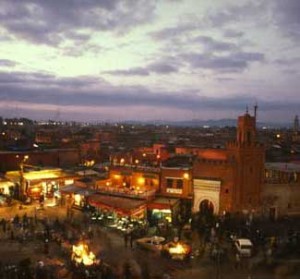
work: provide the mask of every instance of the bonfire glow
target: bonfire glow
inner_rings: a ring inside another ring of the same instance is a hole
[[[89,266],[94,264],[96,260],[96,257],[94,253],[90,251],[89,250],[88,245],[81,243],[78,245],[73,245],[72,250],[72,260],[73,260],[77,263],[81,263],[85,265],[85,266]]]
[[[177,243],[175,247],[170,247],[169,249],[169,253],[172,254],[178,254],[176,255],[187,254],[188,252],[188,248],[184,245],[180,243]]]

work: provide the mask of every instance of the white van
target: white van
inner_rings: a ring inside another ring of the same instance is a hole
[[[251,240],[244,238],[240,238],[235,240],[235,247],[237,251],[240,255],[240,256],[245,257],[251,257],[253,249],[253,245],[251,241]]]

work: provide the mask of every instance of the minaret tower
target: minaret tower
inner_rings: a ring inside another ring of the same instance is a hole
[[[257,113],[258,107],[257,102],[254,106],[254,113],[255,123],[257,119]]]
[[[238,120],[237,137],[237,141],[238,145],[250,145],[255,143],[256,141],[256,117],[250,116],[250,115],[247,108],[245,115],[239,117]]]
[[[235,168],[235,185],[233,189],[233,208],[237,211],[242,211],[246,210],[250,211],[259,209],[261,205],[262,184],[264,169],[264,149],[263,145],[259,144],[257,140],[256,122],[257,112],[257,104],[254,107],[254,116],[250,115],[247,109],[245,114],[239,117],[238,116],[236,141],[227,145],[227,147],[236,165]]]

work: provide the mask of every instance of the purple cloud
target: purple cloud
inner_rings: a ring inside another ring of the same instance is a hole
[[[225,30],[223,34],[224,34],[224,37],[231,38],[239,38],[243,36],[245,34],[241,31],[240,31],[232,29],[229,29]]]
[[[1,26],[10,33],[29,41],[42,44],[57,45],[66,38],[77,41],[79,40],[84,41],[89,39],[90,34],[80,32],[82,28],[89,31],[111,31],[120,32],[150,21],[154,17],[155,1],[149,0],[139,0],[135,1],[121,0],[102,0],[74,1],[42,0],[44,1],[34,0],[13,1],[7,0],[2,0],[0,6],[1,10],[0,15]]]
[[[285,34],[291,37],[291,38],[299,40],[300,38],[300,1],[298,0],[286,0],[284,1],[280,0],[276,0],[273,2],[273,18],[276,24],[280,29]]]
[[[7,59],[0,59],[0,66],[9,67],[13,67],[17,65],[18,63],[14,61]]]
[[[177,25],[179,26],[168,27],[157,31],[151,32],[148,35],[153,39],[159,41],[164,40],[168,40],[176,37],[182,35],[182,34],[196,29],[196,25],[195,25],[192,23],[185,23],[187,24]]]
[[[238,48],[236,44],[229,42],[222,41],[218,41],[208,36],[199,36],[195,38],[194,37],[193,42],[198,43],[200,43],[205,46],[206,50],[211,51],[230,51],[235,50]]]
[[[31,73],[32,74],[18,72],[8,75],[4,73],[0,73],[0,99],[8,101],[12,103],[17,102],[31,103],[43,105],[54,105],[58,103],[63,106],[78,106],[119,107],[125,108],[133,105],[137,107],[142,106],[164,108],[164,107],[187,110],[196,111],[200,108],[205,109],[237,110],[243,108],[252,103],[258,98],[249,97],[247,93],[242,93],[238,96],[226,97],[206,97],[199,95],[199,92],[186,90],[182,92],[163,91],[155,92],[143,86],[114,86],[102,79],[90,76],[74,78],[58,78],[54,76],[45,74]],[[289,108],[294,109],[299,108],[299,102],[288,102],[284,103],[273,100],[258,100],[266,110],[281,109],[285,110]]]
[[[171,62],[163,61],[162,62],[158,62],[152,63],[144,67],[137,67],[125,70],[120,70],[108,71],[102,72],[105,74],[127,76],[147,76],[151,74],[168,74],[178,72],[178,67],[174,65],[173,66]]]
[[[231,53],[227,55],[223,56],[218,55],[200,54],[195,53],[187,54],[182,55],[182,59],[188,63],[188,64],[194,68],[198,68],[209,69],[218,71],[233,72],[237,72],[245,70],[251,62],[264,62],[264,54],[255,52],[237,52],[235,53]]]

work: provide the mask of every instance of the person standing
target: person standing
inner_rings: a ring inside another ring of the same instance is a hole
[[[128,246],[128,234],[126,231],[124,234],[124,243],[126,249]]]
[[[241,261],[239,253],[236,253],[235,258],[235,267],[237,270],[240,266],[240,261]]]
[[[130,266],[128,262],[127,261],[124,265],[124,279],[130,279],[132,278]]]
[[[133,249],[134,233],[132,230],[130,233],[130,248]]]

